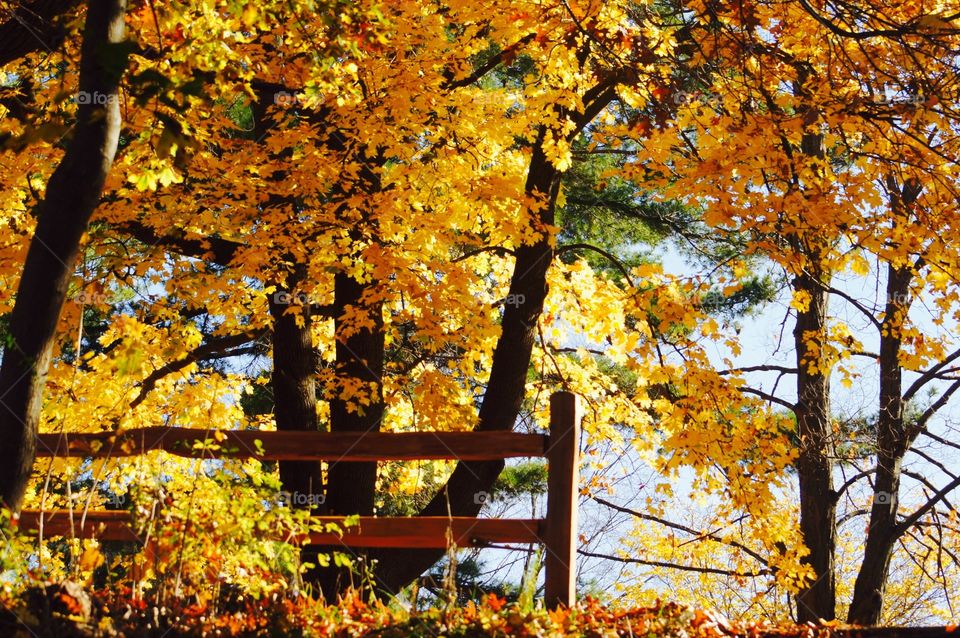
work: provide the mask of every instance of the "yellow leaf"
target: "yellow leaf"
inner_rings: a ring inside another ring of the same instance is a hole
[[[870,266],[868,260],[860,254],[855,254],[851,256],[850,263],[851,270],[856,274],[862,276],[868,275],[870,271]]]
[[[246,27],[251,27],[256,21],[258,16],[256,7],[254,3],[247,3],[244,8],[242,13],[241,20]]]
[[[83,551],[77,563],[82,571],[91,571],[104,563],[104,557],[97,547],[89,547]]]
[[[809,305],[812,298],[809,292],[801,290],[794,291],[790,306],[799,312],[805,312],[809,309]]]

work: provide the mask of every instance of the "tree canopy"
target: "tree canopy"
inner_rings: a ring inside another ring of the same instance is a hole
[[[621,548],[606,555],[677,582],[696,572],[702,597],[718,600],[742,582],[755,583],[754,600],[804,621],[838,615],[869,625],[892,617],[912,586],[938,591],[927,615],[957,593],[958,520],[949,496],[960,484],[951,461],[960,445],[949,410],[956,389],[958,301],[958,33],[956,7],[909,2],[652,0],[648,2],[428,2],[91,0],[87,3],[34,0],[0,9],[0,263],[3,358],[0,382],[0,496],[10,509],[101,504],[121,494],[131,509],[150,503],[247,534],[250,512],[279,489],[307,496],[303,513],[475,515],[482,506],[500,477],[504,462],[401,464],[224,461],[199,463],[157,454],[137,460],[34,462],[36,432],[120,431],[145,426],[340,432],[544,429],[550,392],[566,388],[585,398],[585,493],[636,522]],[[209,565],[239,583],[244,563],[256,565],[262,582],[283,586],[298,559],[273,543],[240,543],[232,556],[216,535],[191,547],[190,577],[198,588],[209,579]],[[378,550],[356,557],[376,588],[396,593],[430,569],[443,552]],[[657,474],[642,500],[618,504],[609,465],[628,454]],[[740,328],[760,313],[773,316],[789,359],[756,351]],[[344,570],[317,564],[306,575],[329,596],[347,584]],[[697,493],[707,514],[673,515],[671,495]],[[855,389],[875,395],[857,412],[842,409]],[[320,548],[306,548],[301,560],[320,564]],[[50,570],[79,564],[68,552]]]

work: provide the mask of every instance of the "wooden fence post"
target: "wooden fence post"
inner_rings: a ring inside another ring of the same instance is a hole
[[[579,482],[579,459],[580,415],[577,395],[569,392],[556,392],[550,398],[550,436],[546,455],[548,462],[548,490],[545,538],[545,603],[548,608],[574,605],[576,597],[575,587]]]

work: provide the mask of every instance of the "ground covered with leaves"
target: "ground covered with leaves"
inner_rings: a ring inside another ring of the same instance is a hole
[[[493,595],[462,606],[411,611],[398,604],[365,601],[358,595],[350,595],[333,606],[306,597],[292,598],[282,596],[260,599],[239,597],[223,599],[215,605],[188,600],[161,607],[132,596],[130,591],[97,591],[87,594],[80,585],[70,583],[33,588],[17,599],[5,600],[0,615],[0,635],[15,637],[108,637],[243,636],[428,637],[432,638],[461,636],[528,637],[580,636],[601,638],[627,636],[698,638],[785,636],[812,638],[829,632],[809,626],[776,626],[764,624],[740,625],[709,612],[696,610],[671,603],[626,610],[615,610],[589,598],[572,609],[549,610],[510,603]]]

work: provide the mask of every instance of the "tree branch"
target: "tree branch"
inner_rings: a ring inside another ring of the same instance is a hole
[[[960,349],[957,349],[938,363],[926,371],[917,379],[910,386],[903,396],[904,402],[908,401],[920,391],[924,385],[930,381],[935,379],[940,372],[947,366],[954,361],[960,358]]]
[[[12,3],[17,5],[4,23],[0,25],[0,68],[33,52],[42,51],[51,52],[60,47],[66,34],[61,18],[73,10],[80,4],[79,0],[35,0],[31,2]]]
[[[651,561],[642,559],[622,557],[613,555],[596,553],[578,549],[578,554],[584,556],[609,560],[623,563],[636,564],[700,573],[713,574],[728,576],[749,578],[758,577],[771,574],[771,570],[764,569],[753,572],[739,572],[731,570],[707,567],[701,567],[678,564],[660,561]]]
[[[476,69],[468,76],[459,80],[453,80],[453,74],[448,70],[444,72],[445,80],[440,86],[441,90],[450,90],[470,86],[481,79],[495,68],[508,59],[516,56],[517,49],[533,40],[536,35],[535,32],[526,35],[515,43],[504,48],[500,52],[493,56],[485,63]]]
[[[609,252],[605,250],[587,243],[576,243],[574,244],[569,244],[558,247],[555,254],[558,256],[568,251],[583,250],[590,250],[603,256],[615,266],[624,276],[631,287],[636,287],[625,265]]]
[[[849,30],[839,26],[826,17],[821,14],[809,4],[808,0],[800,0],[800,4],[806,12],[810,15],[818,22],[836,35],[855,40],[863,40],[880,37],[892,38],[893,39],[901,37],[914,30],[905,25],[896,29],[875,29],[857,32]]]
[[[778,404],[792,411],[796,411],[796,405],[788,402],[775,396],[751,387],[741,387],[739,391],[755,395],[769,402]]]
[[[164,377],[177,372],[198,361],[212,359],[219,359],[253,353],[253,349],[247,348],[239,350],[232,350],[263,336],[267,332],[264,328],[253,332],[214,338],[207,341],[196,348],[181,359],[168,363],[155,370],[140,383],[140,391],[135,399],[129,405],[129,409],[133,410],[142,403],[160,380]]]
[[[895,532],[897,535],[901,535],[941,501],[954,489],[960,486],[960,476],[950,482],[943,488],[937,492],[922,506],[895,527]]]
[[[919,482],[926,486],[932,492],[937,492],[936,487],[924,476],[922,474],[905,469],[903,469],[902,474]],[[948,501],[945,496],[941,499],[949,510],[953,510],[955,509],[952,503]],[[957,475],[947,472],[948,476],[950,476],[954,479],[960,478]]]
[[[707,539],[739,549],[765,566],[770,566],[765,558],[757,552],[736,541],[721,538],[714,532],[704,532],[658,517],[618,505],[597,496],[589,496],[596,502],[620,512],[645,520],[657,523],[676,530],[695,536],[698,540]]]
[[[174,231],[179,233],[170,232],[161,235],[156,229],[139,221],[129,221],[114,225],[114,228],[150,247],[156,246],[189,257],[200,259],[206,259],[226,267],[245,245],[241,243],[217,237],[209,237],[189,238],[181,231]]]
[[[909,440],[913,440],[919,432],[924,430],[926,425],[930,418],[946,404],[954,393],[960,388],[960,381],[955,381],[948,389],[943,392],[936,402],[930,405],[916,421],[912,426]]]
[[[452,260],[455,263],[462,261],[486,252],[492,252],[500,255],[501,256],[515,256],[516,254],[514,250],[501,246],[487,246],[468,251]]]
[[[840,488],[836,490],[833,499],[835,503],[839,501],[843,494],[854,484],[861,479],[875,473],[876,469],[867,469],[869,470],[864,470],[856,474],[846,481]]]
[[[785,374],[794,374],[798,372],[797,368],[792,368],[776,365],[771,365],[763,365],[747,366],[719,371],[718,374],[723,376],[743,372],[767,372],[774,371],[781,372]]]
[[[847,293],[832,286],[824,286],[824,288],[828,293],[833,294],[842,298],[852,305],[864,315],[878,330],[882,330],[882,323],[876,318],[875,314],[871,312],[857,300]]]

